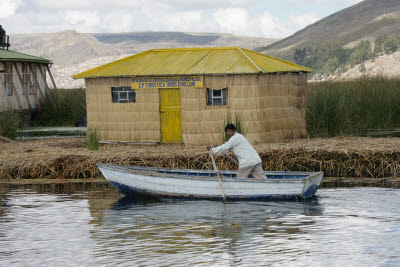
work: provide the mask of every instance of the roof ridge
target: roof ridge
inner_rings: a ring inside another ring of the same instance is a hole
[[[308,69],[311,73],[312,71],[313,70],[304,66],[299,65],[294,63],[277,58],[264,54],[247,49],[243,48],[242,49],[252,53],[254,53],[258,55],[259,55],[272,59],[288,64],[294,66]]]
[[[254,61],[249,58],[247,54],[244,53],[240,47],[236,47],[236,49],[238,49],[241,53],[239,54],[243,54],[246,61],[251,62],[249,63],[256,67],[256,70],[258,70],[260,74],[261,72],[262,74],[262,71]]]
[[[175,50],[177,51],[194,50],[227,50],[232,49],[232,50],[236,48],[237,47],[187,47],[183,48],[162,48],[152,49],[150,50],[157,51],[171,51]]]

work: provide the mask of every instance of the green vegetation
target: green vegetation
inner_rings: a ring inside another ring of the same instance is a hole
[[[310,137],[328,137],[344,135],[365,136],[369,129],[387,129],[400,127],[400,78],[389,78],[378,77],[374,78],[360,78],[356,80],[348,81],[331,81],[316,83],[310,83],[307,93],[307,109],[306,113],[307,129]]]
[[[17,131],[18,129],[23,127],[23,113],[21,112],[15,111],[11,112],[7,111],[4,111],[0,112],[0,135],[11,139],[15,139],[17,136]]]
[[[294,55],[294,60],[296,63],[313,69],[315,73],[332,74],[337,70],[340,73],[347,70],[348,66],[353,67],[358,64],[360,64],[367,60],[372,60],[380,55],[387,54],[392,54],[400,49],[400,34],[395,34],[388,36],[385,34],[381,34],[376,37],[374,41],[374,47],[372,48],[371,42],[367,40],[360,41],[357,45],[352,48],[345,49],[345,48],[334,46],[312,47],[314,48],[308,47],[300,49],[296,49]],[[364,65],[364,68],[360,68],[360,71],[366,70]]]
[[[87,150],[98,150],[99,148],[99,144],[100,136],[97,130],[97,129],[88,128],[85,142]]]
[[[75,126],[75,123],[78,119],[86,117],[86,98],[84,89],[60,89],[58,90],[52,90],[46,95],[45,99],[41,103],[41,111],[34,114],[33,118],[33,122],[35,125],[48,126]]]
[[[242,115],[239,113],[235,113],[234,118],[231,117],[230,113],[228,113],[225,120],[222,128],[221,137],[222,141],[224,142],[228,141],[229,138],[228,137],[226,134],[225,127],[226,125],[231,123],[235,125],[236,129],[236,132],[241,133],[239,134],[245,135],[245,129],[244,127]]]

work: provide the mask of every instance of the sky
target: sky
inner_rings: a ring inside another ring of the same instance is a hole
[[[306,26],[340,10],[361,2],[363,0],[111,0],[0,0],[0,23],[8,34],[56,32],[66,30],[75,30],[82,33],[93,33],[165,31],[230,33],[235,35],[274,38],[282,38],[290,35]]]

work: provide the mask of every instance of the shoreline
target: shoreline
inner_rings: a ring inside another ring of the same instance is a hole
[[[334,188],[357,187],[369,187],[392,188],[400,188],[400,177],[394,178],[368,178],[350,177],[346,178],[342,177],[324,177],[321,183],[320,188]],[[39,179],[31,179],[11,180],[5,181],[0,179],[0,185],[32,185],[55,184],[103,184],[108,185],[112,187],[110,183],[104,178],[78,179]]]
[[[100,163],[109,163],[127,165],[191,169],[213,169],[212,164],[205,146],[172,145],[162,144],[155,145],[143,144],[123,144],[119,143],[101,144],[98,151],[87,151],[83,138],[61,138],[26,141],[13,141],[0,143],[0,181],[15,181],[29,179],[53,179],[57,180],[74,179],[82,179],[93,180],[102,176],[95,164]],[[323,171],[325,177],[333,177],[337,180],[327,179],[331,184],[364,184],[369,178],[373,179],[367,184],[384,184],[400,176],[400,138],[345,137],[347,138],[321,138],[289,140],[282,142],[254,145],[262,159],[264,169],[268,171],[303,171],[312,172]],[[219,170],[237,169],[225,156],[217,156],[216,160]],[[358,180],[350,182],[352,178]]]

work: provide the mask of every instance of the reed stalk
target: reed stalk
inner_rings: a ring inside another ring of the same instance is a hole
[[[75,126],[76,121],[81,118],[86,118],[86,98],[84,89],[61,89],[57,90],[51,90],[47,95],[46,93],[45,99],[41,101],[41,111],[34,114],[33,118],[33,122],[35,125],[48,126]]]
[[[87,150],[98,150],[99,148],[99,144],[100,136],[98,131],[97,130],[97,129],[88,128],[86,138],[86,146]]]
[[[241,133],[239,134],[245,135],[245,129],[243,121],[243,118],[241,113],[235,113],[233,118],[232,118],[230,113],[227,113],[226,118],[224,121],[222,128],[221,134],[221,138],[223,142],[225,142],[229,140],[228,136],[226,134],[225,128],[227,124],[234,124],[236,128],[236,132]]]
[[[18,111],[13,111],[11,112],[7,111],[3,111],[1,112],[0,113],[0,136],[6,137],[11,139],[15,139],[17,136],[17,131],[18,129],[23,127],[23,113]]]
[[[367,77],[364,77],[349,81],[330,81],[310,84],[307,94],[307,109],[306,113],[307,129],[310,137],[325,137],[342,136],[346,135],[351,136],[366,136],[369,130],[374,129],[383,129],[400,128],[400,78],[395,78],[377,77],[373,78]]]

